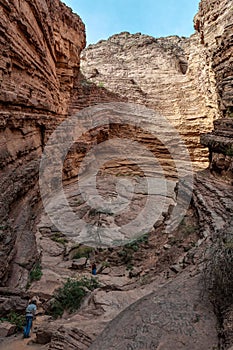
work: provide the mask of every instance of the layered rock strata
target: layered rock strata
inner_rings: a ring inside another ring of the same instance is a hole
[[[212,121],[219,114],[217,101],[224,116],[231,116],[231,70],[226,68],[224,62],[231,64],[231,1],[202,1],[199,15],[195,21],[196,29],[202,34],[192,36],[190,40],[176,37],[157,39],[139,34],[133,35],[123,33],[88,49],[83,56],[83,70],[87,78],[97,82],[97,87],[79,73],[79,54],[85,43],[84,27],[79,18],[57,1],[25,1],[1,0],[1,48],[3,55],[0,68],[1,94],[1,170],[1,262],[0,278],[4,284],[24,288],[28,280],[28,272],[39,257],[35,238],[37,222],[42,212],[37,184],[39,158],[49,136],[61,120],[87,106],[102,102],[126,100],[145,105],[168,117],[170,122],[178,128],[187,144],[194,161],[199,165],[206,161],[206,151],[197,146],[200,133],[210,129]],[[232,214],[232,187],[217,181],[208,172],[196,175],[192,206],[199,220],[198,232],[194,231],[187,240],[188,247],[181,244],[174,232],[168,238],[165,231],[155,237],[158,244],[144,250],[147,265],[154,264],[149,272],[158,279],[153,286],[138,289],[141,279],[134,284],[124,275],[119,276],[119,266],[111,276],[101,276],[106,286],[89,297],[80,312],[72,316],[72,320],[63,319],[38,332],[38,342],[45,341],[51,349],[60,349],[64,344],[68,348],[88,348],[94,339],[113,318],[117,317],[94,343],[93,348],[141,347],[150,348],[174,348],[174,343],[182,349],[213,348],[218,346],[216,319],[210,305],[199,297],[200,288],[198,270],[202,268],[203,252],[215,238],[230,227]],[[68,181],[77,175],[77,169],[85,153],[94,145],[116,136],[134,137],[160,155],[168,180],[176,180],[177,175],[169,158],[159,142],[155,144],[149,133],[143,133],[142,128],[133,129],[125,125],[118,126],[113,124],[99,130],[94,128],[83,137],[83,144],[75,144],[66,161],[63,177],[67,182],[66,192],[70,193],[70,205],[77,208],[91,223],[97,221],[106,226],[112,223],[111,213],[92,212],[80,200],[80,193],[75,191]],[[39,239],[44,250],[41,258],[45,273],[41,281],[33,285],[27,294],[16,300],[15,292],[7,294],[6,287],[1,292],[5,297],[1,297],[4,313],[17,301],[20,311],[25,308],[26,299],[32,294],[39,294],[43,301],[51,297],[55,289],[69,276],[77,276],[70,269],[70,262],[65,260],[66,250],[62,243],[51,240],[55,231],[53,225],[45,220]],[[211,167],[228,180],[231,176],[232,122],[227,118],[215,122],[215,133],[203,136],[203,143],[210,148]],[[138,168],[121,160],[105,165],[101,173],[142,176]],[[100,182],[103,197],[111,193],[114,198],[117,194],[114,184],[109,188],[103,175]],[[133,209],[141,209],[144,193],[140,187]],[[169,212],[169,204],[174,204],[174,188],[165,209]],[[128,306],[151,291],[151,287],[154,292],[123,311]],[[131,218],[126,211],[125,216],[117,219],[119,224]],[[172,273],[173,280],[165,284],[165,278]],[[129,291],[133,284],[135,288],[129,298]],[[167,276],[158,276],[158,270]],[[225,154],[223,162],[218,158]],[[110,299],[106,306],[106,294]],[[164,271],[164,266],[168,267],[170,271]],[[167,217],[167,213],[162,213],[163,218]],[[158,233],[162,230],[158,223]],[[76,147],[84,146],[82,151]],[[133,321],[128,328],[129,319]]]
[[[83,51],[81,58],[81,69],[86,78],[100,86],[104,86],[111,91],[117,91],[131,102],[144,105],[153,109],[168,119],[171,124],[175,126],[185,141],[195,165],[204,166],[207,162],[207,152],[199,143],[200,132],[211,130],[213,120],[218,116],[215,78],[210,66],[206,65],[204,48],[199,42],[199,35],[194,35],[189,38],[170,37],[158,39],[137,33],[133,35],[126,32],[111,37],[106,41],[101,41],[95,45],[91,45]]]
[[[39,158],[49,133],[67,113],[74,79],[79,70],[79,61],[80,53],[85,45],[85,34],[84,25],[79,17],[63,4],[58,1],[12,1],[1,0],[0,5],[0,29],[1,33],[0,46],[1,53],[0,74],[0,102],[1,106],[0,123],[1,145],[0,149],[1,169],[1,208],[0,212],[1,220],[1,264],[0,279],[6,281],[10,273],[13,279],[17,276],[14,285],[21,281],[24,286],[27,273],[24,267],[31,268],[37,255],[34,236],[32,230],[38,204],[39,195],[37,187]],[[9,268],[14,256],[15,264]]]
[[[43,111],[55,113],[66,113],[70,98],[70,94],[73,84],[74,74],[79,68],[79,59],[81,51],[85,45],[84,25],[79,17],[63,4],[57,0],[52,2],[44,0],[41,2],[35,1],[24,1],[19,3],[13,0],[11,1],[1,0],[1,51],[2,55],[1,66],[1,100],[5,106],[18,106],[38,111]]]
[[[205,49],[205,55],[208,65],[211,66],[215,74],[219,109],[223,119],[215,121],[213,134],[202,135],[201,139],[202,144],[209,147],[210,157],[210,168],[215,174],[232,183],[233,173],[232,166],[233,168],[233,132],[232,128],[233,108],[233,18],[232,2],[229,0],[219,1],[207,0],[201,2],[199,11],[195,18],[195,27],[200,34],[201,41]]]
[[[233,64],[232,46],[233,40],[233,31],[232,0],[226,0],[221,1],[217,0],[204,0],[200,2],[199,11],[194,20],[194,25],[200,36],[200,41],[205,48],[205,53],[206,61],[213,70],[215,75],[219,106],[222,116],[227,117],[233,112],[233,90],[232,86]]]
[[[225,180],[231,184],[233,184],[233,118],[223,118],[215,121],[214,124],[214,131],[211,133],[205,134],[201,136],[201,143],[209,148],[210,170],[218,177]]]

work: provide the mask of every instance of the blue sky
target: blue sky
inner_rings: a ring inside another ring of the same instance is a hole
[[[88,44],[97,42],[102,39],[106,39],[112,35],[123,31],[127,31],[131,33],[135,33],[139,32],[157,37],[173,35],[188,36],[194,32],[193,25],[193,16],[197,13],[198,9],[199,0],[64,0],[62,1],[72,8],[74,12],[78,13],[86,25],[87,39]]]

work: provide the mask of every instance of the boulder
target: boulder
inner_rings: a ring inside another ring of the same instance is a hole
[[[5,337],[13,335],[15,332],[16,334],[16,329],[17,329],[16,325],[14,325],[8,322],[1,322],[0,325],[0,337]]]
[[[52,334],[53,333],[51,329],[47,327],[42,327],[44,328],[41,328],[37,331],[36,336],[36,342],[39,344],[43,344],[43,345],[48,343],[51,342]]]
[[[183,268],[182,267],[180,264],[175,264],[170,267],[171,271],[176,272],[174,273],[178,273],[181,272]]]
[[[75,269],[81,270],[84,269],[86,267],[87,259],[88,258],[79,258],[81,259],[77,259],[73,260],[72,265],[72,267],[70,268]]]
[[[170,244],[166,244],[162,247],[166,250],[171,249],[172,246]]]
[[[0,314],[2,315],[6,315],[12,310],[14,310],[16,312],[20,312],[24,311],[27,305],[29,297],[28,299],[23,299],[19,296],[10,295],[8,296],[0,296]]]
[[[101,273],[105,275],[107,275],[111,273],[111,269],[108,267],[107,267],[103,269]]]
[[[142,272],[141,269],[135,268],[129,272],[129,278],[137,277],[140,276],[141,272]]]

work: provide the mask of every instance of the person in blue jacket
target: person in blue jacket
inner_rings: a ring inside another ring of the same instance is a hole
[[[92,266],[92,274],[95,275],[97,274],[97,267],[95,263],[93,263]]]
[[[28,305],[26,309],[26,326],[24,328],[24,338],[29,338],[32,325],[33,321],[34,318],[36,313],[37,307],[36,305],[37,303],[35,299],[32,299],[30,303]]]

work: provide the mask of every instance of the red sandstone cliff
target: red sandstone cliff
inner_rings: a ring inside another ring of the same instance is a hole
[[[172,37],[158,39],[139,33],[131,35],[127,32],[115,35],[105,41],[101,41],[95,45],[91,45],[83,51],[81,58],[81,69],[87,79],[103,86],[110,91],[117,91],[121,95],[127,97],[129,101],[145,105],[166,117],[173,126],[175,126],[185,141],[190,153],[194,166],[205,167],[207,163],[207,152],[199,142],[200,133],[212,129],[213,120],[218,117],[217,99],[215,78],[211,67],[206,64],[204,48],[200,43],[198,34],[187,38]]]
[[[0,151],[1,165],[0,184],[1,188],[0,267],[0,279],[3,285],[24,289],[28,280],[28,272],[38,258],[35,236],[35,222],[41,214],[41,204],[37,185],[38,177],[38,162],[49,134],[68,113],[74,113],[84,107],[100,102],[117,101],[126,99],[155,108],[159,107],[179,129],[187,142],[194,158],[198,162],[206,161],[206,153],[197,142],[201,132],[211,129],[212,122],[221,112],[224,117],[230,117],[232,112],[232,12],[231,1],[202,0],[194,25],[199,33],[188,39],[175,37],[156,39],[141,35],[121,34],[86,50],[83,56],[83,69],[88,78],[98,83],[99,87],[89,83],[79,70],[79,55],[85,44],[84,26],[79,17],[58,1],[41,0],[27,1],[0,0],[1,9],[0,24],[1,37],[0,42],[1,54],[0,69],[1,99],[0,126],[1,140]],[[215,234],[229,224],[232,211],[231,187],[223,185],[210,177],[207,182],[205,175],[197,175],[194,191],[194,204],[201,230],[195,233],[194,246],[186,247],[181,244],[179,252],[175,258],[168,254],[176,248],[163,243],[175,241],[176,236],[167,238],[164,233],[156,245],[145,249],[144,255],[150,258],[157,255],[161,265],[177,259],[177,265],[172,268],[177,272],[188,267],[188,275],[162,289],[159,301],[162,309],[155,303],[151,311],[156,313],[156,325],[149,318],[147,299],[135,305],[139,316],[145,308],[144,318],[151,329],[145,338],[137,340],[154,347],[167,341],[167,348],[174,348],[174,341],[180,340],[178,331],[188,332],[195,327],[196,348],[212,346],[217,343],[214,314],[204,307],[198,310],[195,305],[202,305],[199,299],[196,278],[190,279],[196,272],[196,265],[201,253],[203,239]],[[101,313],[100,321],[96,321],[99,333],[106,321],[105,307],[108,313],[107,321],[115,316],[146,291],[132,292],[132,299],[128,298],[131,282],[120,281],[116,274],[116,283],[122,283],[121,287],[112,284],[107,291],[110,296],[107,305],[103,289],[90,300],[95,311],[84,321],[83,315],[74,315],[71,326],[67,319],[66,330],[58,323],[56,331],[45,328],[45,333],[50,331],[51,349],[60,349],[65,340],[67,347],[76,348],[77,344],[87,348],[96,334],[96,324],[90,330],[94,317]],[[215,133],[203,136],[203,143],[210,148],[213,170],[219,157],[224,157],[217,167],[218,172],[229,180],[232,175],[232,154],[224,154],[232,144],[232,119],[226,118],[215,121]],[[51,227],[44,227],[40,234],[41,244],[47,247],[43,264],[52,270],[52,286],[57,285],[58,273],[69,275],[65,269],[64,248],[49,239],[53,232]],[[128,309],[113,324],[102,337],[98,339],[93,348],[109,349],[110,342],[121,347],[118,334],[114,333],[116,328],[123,329],[121,336],[123,347],[128,338],[136,333],[134,327],[128,329]],[[80,153],[73,151],[65,170],[65,179],[78,175],[75,170]],[[157,319],[158,312],[171,311],[172,304],[175,320],[171,325],[169,315]],[[101,141],[122,131],[113,128],[101,134]],[[42,291],[34,286],[36,293],[46,294],[48,284],[45,278],[39,285],[44,287]],[[161,329],[167,323],[171,335],[164,334],[160,344]],[[183,349],[190,349],[193,345],[193,336],[189,337]],[[185,303],[175,307],[181,297],[185,296]],[[106,54],[106,47],[112,50],[110,57]],[[124,130],[126,134],[133,135],[133,130]],[[187,313],[187,304],[194,307]],[[147,329],[141,323],[137,329]],[[156,274],[154,267],[148,273]],[[98,53],[98,57],[89,57],[94,53]],[[84,331],[77,329],[82,323]],[[167,292],[172,299],[164,298]],[[162,58],[163,66],[157,67]],[[172,174],[172,166],[166,169]],[[73,190],[70,186],[70,192],[73,200]],[[177,327],[177,319],[183,322]],[[54,266],[58,260],[60,266]],[[200,323],[200,317],[206,324]],[[153,294],[153,300],[158,296]]]
[[[210,157],[210,168],[215,174],[227,180],[228,182],[233,183],[233,138],[233,45],[233,9],[231,0],[225,0],[221,1],[213,0],[205,0],[201,1],[199,11],[194,20],[195,26],[200,35],[200,38],[205,51],[205,56],[207,64],[213,69],[215,76],[219,110],[222,118],[214,122],[214,132],[201,136],[201,141],[204,145],[209,147]]]
[[[50,1],[11,1],[1,0],[1,15],[0,19],[1,37],[1,92],[0,99],[5,106],[10,107],[20,106],[21,110],[25,107],[27,111],[32,107],[34,112],[44,111],[63,114],[67,112],[70,96],[75,74],[79,69],[80,54],[85,45],[85,29],[81,19],[68,8],[58,0]]]
[[[0,179],[1,195],[1,207],[0,211],[1,223],[1,235],[0,280],[7,280],[10,274],[13,279],[12,285],[24,284],[27,280],[27,271],[34,263],[37,253],[32,228],[33,222],[36,216],[34,210],[39,199],[36,187],[38,176],[38,163],[47,135],[67,113],[75,77],[79,71],[80,54],[85,45],[85,28],[80,18],[58,0],[36,0],[28,1],[0,0],[0,50],[1,54],[0,69],[0,133],[1,137],[0,158],[1,175]],[[13,258],[15,262],[10,272],[10,264]]]

